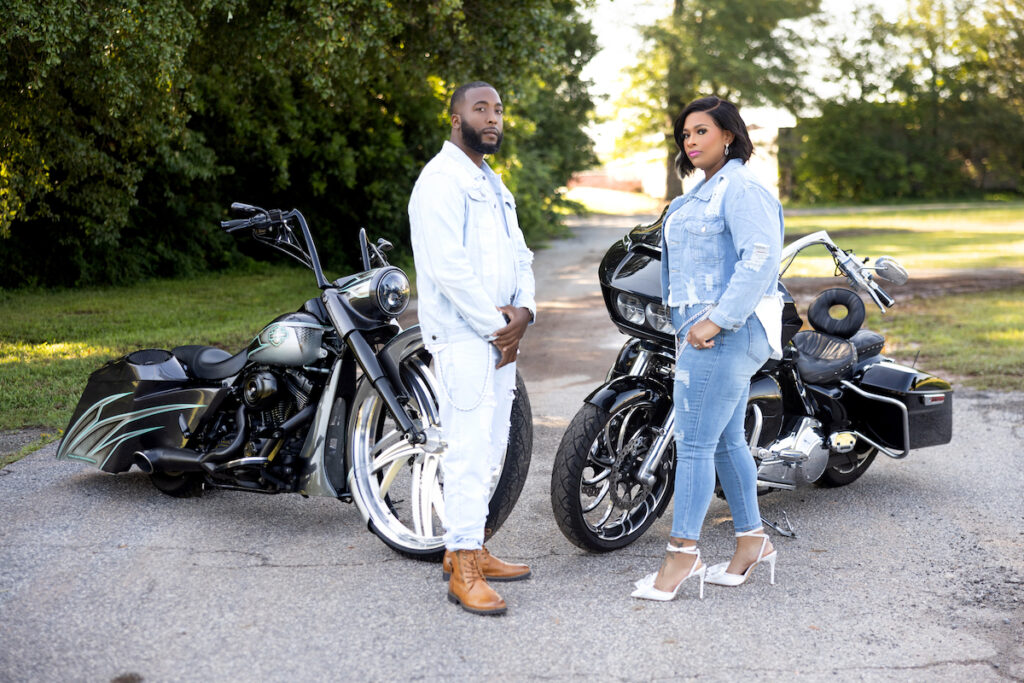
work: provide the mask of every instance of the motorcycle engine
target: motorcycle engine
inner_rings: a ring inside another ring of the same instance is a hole
[[[786,433],[766,448],[757,449],[756,455],[759,461],[758,481],[765,484],[789,489],[814,482],[823,474],[829,459],[829,449],[822,432],[821,423],[816,419],[805,417],[798,421],[792,430]]]

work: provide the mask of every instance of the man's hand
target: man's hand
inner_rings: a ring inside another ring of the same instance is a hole
[[[501,357],[495,368],[500,368],[516,360],[518,353],[519,344],[532,318],[530,311],[526,308],[519,308],[509,305],[497,307],[509,321],[507,325],[494,333],[493,343],[501,353]]]

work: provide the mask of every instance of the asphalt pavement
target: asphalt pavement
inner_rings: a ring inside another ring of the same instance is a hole
[[[355,507],[334,500],[215,491],[188,501],[163,496],[137,471],[115,476],[54,457],[55,443],[0,471],[0,681],[30,681],[563,680],[832,680],[899,681],[1024,680],[1024,394],[956,390],[953,441],[895,461],[880,455],[865,476],[849,487],[774,493],[760,499],[769,520],[788,515],[799,536],[772,537],[779,554],[774,587],[763,570],[738,589],[707,585],[705,601],[698,600],[695,585],[670,603],[631,600],[632,581],[658,567],[670,520],[666,513],[640,541],[621,551],[597,556],[573,547],[557,529],[549,502],[551,463],[562,433],[585,396],[601,381],[623,338],[609,322],[597,287],[596,266],[607,246],[644,217],[602,217],[578,221],[573,236],[536,252],[539,315],[523,346],[520,365],[531,395],[535,434],[532,467],[518,506],[488,547],[497,555],[532,565],[532,580],[498,585],[510,608],[502,617],[472,616],[446,601],[440,566],[402,558],[367,532]],[[709,564],[729,558],[733,543],[728,507],[715,499],[700,544]]]

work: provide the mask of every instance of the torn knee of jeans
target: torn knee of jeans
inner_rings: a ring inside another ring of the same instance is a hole
[[[682,383],[685,387],[689,388],[690,384],[690,373],[688,369],[684,368],[677,367],[675,370],[674,379],[677,381]]]

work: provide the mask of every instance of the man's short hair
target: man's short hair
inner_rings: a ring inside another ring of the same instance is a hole
[[[466,92],[471,89],[481,87],[487,87],[496,90],[493,86],[486,82],[482,81],[472,81],[458,87],[454,92],[451,98],[448,111],[449,115],[453,114],[456,106],[464,100]]]

